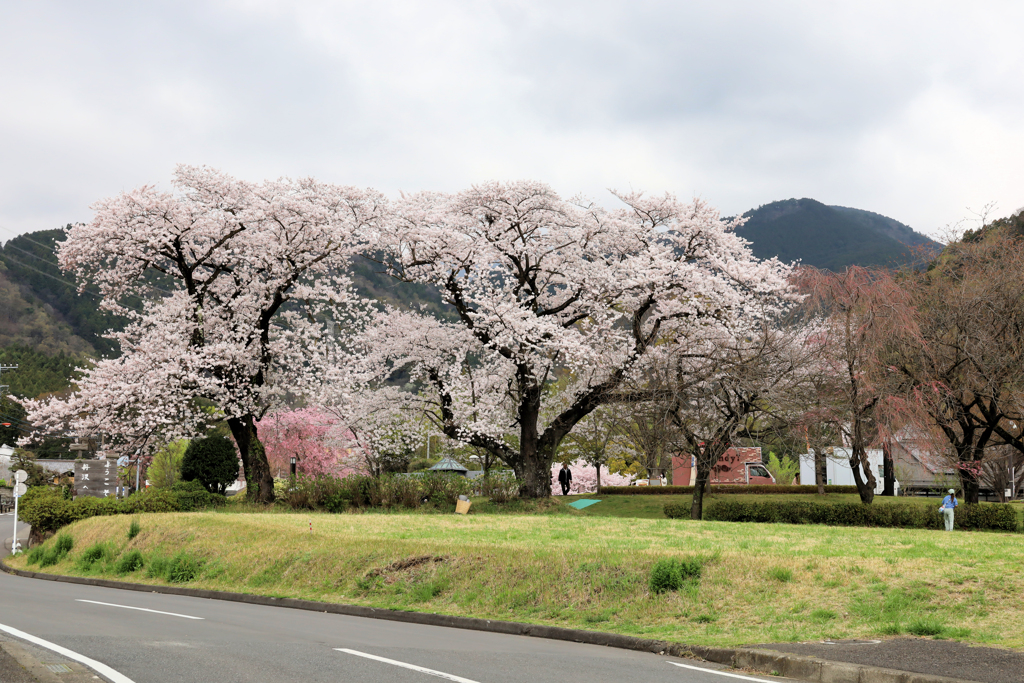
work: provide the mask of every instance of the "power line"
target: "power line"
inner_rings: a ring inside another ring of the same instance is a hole
[[[4,254],[4,257],[13,261],[23,267],[67,285],[77,290],[78,289],[78,285],[29,265],[9,254]],[[87,289],[81,289],[79,291],[93,295],[102,299],[103,295],[100,294]]]
[[[12,244],[8,243],[4,249],[14,249],[26,255],[37,259],[49,265],[55,266],[59,268],[59,264],[55,261],[50,261],[38,255],[23,249]],[[6,253],[6,257],[10,258],[24,267],[34,270],[71,286],[77,288],[77,285],[53,275],[34,268]],[[148,287],[167,294],[173,294],[173,291],[164,289],[150,283]],[[26,239],[30,242],[45,249],[49,249],[44,245],[27,238]],[[81,290],[97,296],[102,296],[102,295],[86,290]]]

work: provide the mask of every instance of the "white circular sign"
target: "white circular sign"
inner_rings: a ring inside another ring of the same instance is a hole
[[[13,490],[13,495],[16,497],[20,497],[24,495],[27,491],[27,485],[24,483],[17,483]]]
[[[27,471],[18,469],[15,474],[15,481],[19,483],[27,481],[28,476]]]

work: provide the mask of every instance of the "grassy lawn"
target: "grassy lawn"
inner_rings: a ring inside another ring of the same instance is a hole
[[[197,573],[188,586],[611,631],[697,644],[730,645],[760,642],[866,637],[913,633],[1024,649],[1024,573],[1024,536],[1013,534],[720,523],[659,519],[661,506],[684,496],[609,496],[582,512],[566,508],[559,499],[533,510],[541,514],[481,514],[481,505],[469,516],[405,513],[342,514],[174,513],[140,515],[141,533],[128,541],[129,517],[94,517],[67,527],[75,546],[62,561],[42,571],[108,577],[147,583],[164,583],[169,560],[179,553],[196,562]],[[677,591],[653,595],[647,586],[651,568],[658,559],[696,557],[703,561],[703,574]],[[143,568],[118,577],[115,564],[137,549],[145,562]],[[96,562],[85,563],[86,550],[101,545]],[[23,555],[11,563],[29,569]]]

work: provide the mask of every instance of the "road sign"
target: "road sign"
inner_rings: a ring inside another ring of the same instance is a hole
[[[118,474],[115,461],[111,460],[85,460],[75,462],[75,488],[78,496],[104,497],[115,494],[119,485]]]
[[[27,481],[28,475],[26,471],[18,469],[15,473],[15,478],[14,476],[16,482],[21,483]]]
[[[27,484],[18,482],[15,486],[13,490],[13,496],[18,497],[23,496],[27,491]]]

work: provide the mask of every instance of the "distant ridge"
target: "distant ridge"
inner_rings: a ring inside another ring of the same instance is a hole
[[[737,230],[737,234],[751,242],[754,255],[762,259],[776,256],[786,262],[799,260],[804,264],[835,271],[841,270],[850,265],[875,266],[899,266],[914,263],[940,252],[942,245],[900,222],[877,213],[847,207],[829,206],[813,199],[803,198],[772,202],[745,213],[746,223]]]

